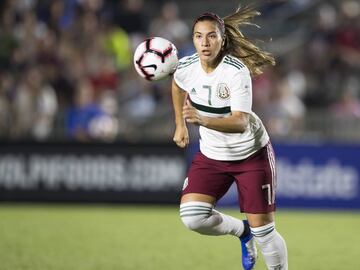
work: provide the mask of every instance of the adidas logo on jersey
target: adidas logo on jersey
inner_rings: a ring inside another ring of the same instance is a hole
[[[192,88],[191,92],[189,93],[192,95],[196,95],[197,93],[195,89],[196,88]]]

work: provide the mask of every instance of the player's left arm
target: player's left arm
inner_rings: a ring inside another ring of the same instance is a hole
[[[195,124],[199,125],[215,130],[222,132],[231,133],[243,133],[246,129],[248,125],[249,121],[249,114],[245,112],[237,111],[232,111],[230,115],[226,117],[220,118],[216,118],[204,116],[199,113],[196,108],[195,109],[188,100],[183,108],[183,116],[186,122]]]

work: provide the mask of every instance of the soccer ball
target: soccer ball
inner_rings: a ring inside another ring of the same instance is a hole
[[[137,46],[134,55],[134,65],[137,72],[140,76],[150,81],[154,81],[163,79],[168,77],[172,75],[175,71],[177,67],[178,63],[178,53],[176,47],[169,41],[163,38],[159,37],[152,37],[154,38],[149,38]]]

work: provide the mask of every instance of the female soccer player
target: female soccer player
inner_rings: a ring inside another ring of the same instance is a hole
[[[175,115],[176,128],[173,140],[180,147],[185,147],[190,142],[186,123],[198,125],[200,134],[200,152],[195,155],[184,184],[180,207],[180,216],[186,227],[201,234],[210,235],[222,235],[229,234],[240,238],[242,250],[242,265],[245,270],[253,269],[257,256],[255,241],[259,245],[268,269],[288,269],[286,243],[275,228],[274,216],[275,206],[275,156],[268,135],[260,119],[252,110],[252,90],[251,75],[259,75],[263,66],[275,64],[271,55],[261,50],[243,36],[239,29],[240,24],[248,24],[250,19],[259,13],[249,8],[242,8],[223,19],[212,13],[201,14],[193,23],[193,42],[197,53],[180,60],[172,85],[172,96]],[[241,212],[245,212],[247,220],[242,221],[214,210],[216,203],[226,192],[234,181],[237,185]]]

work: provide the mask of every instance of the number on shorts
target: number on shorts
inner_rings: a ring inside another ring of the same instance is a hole
[[[262,185],[262,189],[265,190],[265,189],[267,190],[268,198],[268,204],[270,205],[274,204],[274,201],[275,197],[271,189],[271,185],[269,184],[265,184],[267,185]]]

